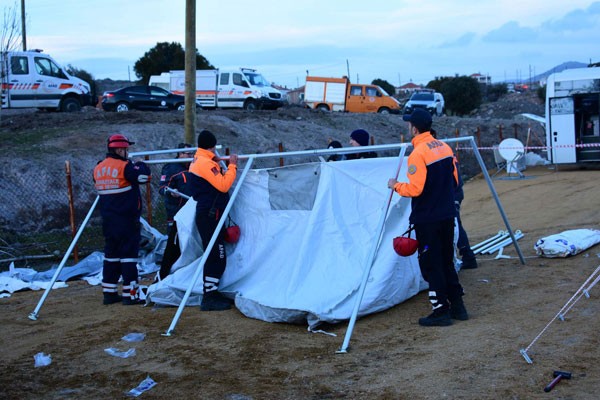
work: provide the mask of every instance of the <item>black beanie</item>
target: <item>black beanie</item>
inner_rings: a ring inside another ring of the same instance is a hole
[[[353,139],[357,142],[362,146],[368,146],[369,144],[369,134],[366,130],[362,129],[357,129],[352,132],[350,136]]]
[[[207,130],[203,130],[199,133],[198,138],[198,147],[204,149],[209,149],[215,147],[217,143],[217,140],[213,133]]]

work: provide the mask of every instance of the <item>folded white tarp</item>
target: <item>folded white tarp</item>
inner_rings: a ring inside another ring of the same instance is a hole
[[[600,230],[590,229],[578,229],[566,231],[539,239],[534,246],[537,255],[550,258],[561,257],[565,257],[575,255],[591,247],[600,242]]]
[[[227,267],[220,285],[220,290],[235,297],[236,307],[246,316],[272,322],[307,322],[311,327],[323,322],[336,322],[350,318],[364,270],[377,235],[377,226],[390,192],[386,182],[396,173],[398,158],[376,158],[350,161],[313,163],[272,169],[250,170],[232,209],[231,216],[241,229],[241,239],[236,245],[227,245]],[[387,309],[413,296],[427,287],[421,276],[416,254],[404,259],[393,251],[392,239],[407,230],[411,200],[394,194],[382,241],[374,262],[360,309],[359,316]],[[148,294],[150,302],[178,306],[199,263],[202,251],[194,221],[195,201],[189,200],[176,216],[182,255],[174,267],[176,271],[157,284],[150,286]],[[202,293],[202,277],[201,273],[187,305],[199,305]],[[399,180],[406,180],[406,161],[399,175]]]

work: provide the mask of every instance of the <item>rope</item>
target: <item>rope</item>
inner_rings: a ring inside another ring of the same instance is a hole
[[[567,306],[568,306],[573,300],[573,304],[578,300],[580,296],[574,301],[574,299],[583,289],[587,284],[594,276],[600,272],[600,265],[596,269],[581,286],[571,298],[565,304],[561,309],[533,340],[524,350],[525,354],[533,345],[543,334],[556,319],[560,317]]]

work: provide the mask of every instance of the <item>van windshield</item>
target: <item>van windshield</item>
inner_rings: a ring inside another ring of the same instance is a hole
[[[413,94],[410,100],[425,101],[433,101],[434,99],[434,95],[431,93],[417,93]]]
[[[255,73],[245,72],[244,74],[252,85],[257,86],[270,86],[270,84],[261,74],[257,73]]]

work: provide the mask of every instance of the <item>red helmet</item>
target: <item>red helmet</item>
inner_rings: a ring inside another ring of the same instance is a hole
[[[400,236],[393,239],[393,247],[397,254],[401,256],[407,257],[413,255],[417,251],[418,247],[418,241],[409,237]]]
[[[239,226],[235,225],[234,225],[225,229],[225,233],[224,240],[228,243],[229,243],[233,244],[238,242],[240,237],[241,233]]]
[[[119,134],[112,134],[108,139],[108,148],[127,148],[131,145],[136,144],[133,142],[129,141],[127,137],[123,135]]]

